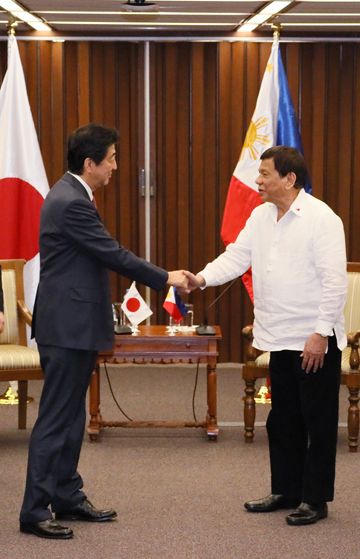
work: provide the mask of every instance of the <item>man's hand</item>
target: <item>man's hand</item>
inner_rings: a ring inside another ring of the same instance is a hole
[[[181,293],[190,293],[189,282],[187,275],[186,276],[187,272],[184,270],[175,270],[177,271],[172,271],[168,272],[168,279],[167,284],[176,287],[179,291]]]
[[[195,275],[189,271],[185,271],[186,276],[187,276],[189,281],[189,285],[188,286],[190,291],[193,291],[198,288],[203,287],[206,285],[205,280],[202,275],[199,274]]]
[[[5,323],[4,316],[3,312],[0,312],[0,333],[3,332],[4,327]]]
[[[305,344],[303,353],[300,355],[303,357],[302,364],[302,369],[307,373],[312,372],[310,371],[316,372],[320,368],[322,368],[324,362],[324,358],[328,343],[328,338],[324,337],[317,333],[313,333],[307,340]]]

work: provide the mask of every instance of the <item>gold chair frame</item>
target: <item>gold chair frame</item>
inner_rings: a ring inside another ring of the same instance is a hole
[[[4,302],[5,328],[0,337],[0,381],[18,381],[18,426],[20,430],[26,428],[27,408],[28,380],[42,380],[43,376],[38,351],[27,346],[26,325],[31,326],[32,316],[24,301],[24,286],[23,273],[25,260],[18,259],[16,260],[0,260],[0,264],[2,271]]]

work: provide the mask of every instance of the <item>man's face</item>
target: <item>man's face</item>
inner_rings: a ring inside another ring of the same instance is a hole
[[[275,167],[273,158],[261,160],[259,168],[259,175],[256,180],[256,184],[258,185],[258,190],[263,202],[271,202],[277,205],[282,203],[286,199],[289,189],[293,186],[292,181],[291,173],[283,177],[281,177]]]
[[[116,156],[116,152],[115,145],[111,145],[108,149],[106,154],[103,160],[97,165],[94,161],[90,160],[88,168],[89,175],[88,180],[91,187],[93,191],[100,187],[105,186],[109,183],[113,171],[117,169]]]

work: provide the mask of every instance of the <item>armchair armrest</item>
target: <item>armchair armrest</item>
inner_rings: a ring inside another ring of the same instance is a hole
[[[32,315],[30,311],[23,300],[18,300],[17,302],[18,310],[20,314],[24,319],[27,325],[28,324],[30,327],[32,323]]]
[[[350,367],[353,370],[359,370],[360,361],[359,354],[359,347],[360,331],[356,331],[358,332],[347,333],[347,338],[348,346],[351,347],[350,357],[349,361]]]
[[[263,353],[252,346],[253,340],[253,325],[246,325],[242,330],[242,334],[245,339],[245,362],[248,363],[254,362],[258,356]]]

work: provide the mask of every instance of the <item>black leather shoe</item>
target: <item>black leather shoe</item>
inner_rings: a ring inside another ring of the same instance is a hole
[[[86,499],[71,509],[62,511],[56,511],[55,514],[56,519],[61,520],[76,520],[94,522],[99,522],[111,520],[115,518],[117,514],[113,509],[101,510],[96,509],[88,499]]]
[[[270,512],[281,509],[294,508],[299,504],[299,500],[290,499],[282,495],[275,494],[271,494],[266,497],[258,500],[249,501],[244,504],[245,508],[250,512]]]
[[[40,537],[52,539],[69,539],[73,537],[73,531],[69,528],[62,526],[55,520],[51,518],[37,523],[30,523],[20,522],[20,532],[26,533],[33,534]]]
[[[290,525],[296,525],[294,526],[311,524],[315,523],[319,520],[328,517],[328,509],[326,503],[322,503],[317,505],[313,505],[302,502],[299,506],[293,513],[289,514],[286,518],[286,522]]]

